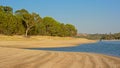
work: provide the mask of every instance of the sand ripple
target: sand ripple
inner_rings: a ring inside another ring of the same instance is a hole
[[[96,54],[82,53],[62,52],[58,52],[44,51],[40,51],[28,50],[20,49],[10,48],[6,48],[0,47],[0,68],[120,68],[120,58],[114,57],[103,55]]]

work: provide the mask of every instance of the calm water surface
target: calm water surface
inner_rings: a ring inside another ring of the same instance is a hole
[[[109,55],[116,56],[120,57],[120,41],[102,41],[100,42],[88,44],[83,44],[78,46],[70,47],[65,47],[51,48],[31,48],[29,49],[40,50],[48,50],[57,51],[61,51],[74,52],[86,52],[95,53],[99,53]]]

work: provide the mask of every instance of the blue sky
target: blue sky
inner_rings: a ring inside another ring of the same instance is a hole
[[[10,6],[15,10],[13,11],[24,8],[26,9],[30,12],[34,12],[39,13],[41,17],[50,16],[54,18],[60,22],[65,23],[69,23],[75,25],[78,30],[79,33],[108,33],[113,32],[111,33],[120,32],[120,0],[0,0],[0,5],[2,5],[6,6],[6,5]]]

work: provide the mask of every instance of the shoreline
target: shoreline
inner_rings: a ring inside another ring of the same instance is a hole
[[[116,57],[110,56],[99,54],[88,53],[82,52],[77,53],[73,52],[63,52],[51,51],[35,50],[28,50],[24,49],[10,48],[0,47],[0,60],[1,58],[0,63],[1,61],[0,66],[0,68],[18,68],[16,67],[23,68],[84,68],[82,67],[87,68],[119,68],[120,66],[120,58]]]
[[[68,38],[54,37],[48,37],[38,36],[32,37],[28,39],[29,38],[24,38],[20,36],[0,36],[0,68],[84,68],[82,67],[87,68],[119,68],[120,66],[120,59],[119,57],[109,56],[101,54],[90,53],[82,52],[67,52],[53,51],[35,50],[23,49],[21,48],[25,48],[42,47],[59,47],[66,46],[68,47],[73,46],[77,46],[77,44],[82,44],[98,42],[95,40],[91,40],[80,38],[74,38],[66,37]]]
[[[92,43],[98,42],[95,40],[90,40],[82,38],[78,38],[66,37],[58,37],[44,36],[32,36],[29,38],[25,38],[21,36],[0,36],[0,47],[9,47],[24,48],[43,48],[47,47],[45,48],[50,47],[48,48],[53,47],[66,47],[77,46],[81,44]]]

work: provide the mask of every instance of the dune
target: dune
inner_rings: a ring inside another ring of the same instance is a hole
[[[57,52],[49,51],[33,50],[22,49],[12,48],[0,47],[0,68],[120,68],[120,58],[116,57],[109,56],[97,54],[87,53],[82,53],[78,52],[80,53],[68,52]]]

